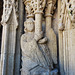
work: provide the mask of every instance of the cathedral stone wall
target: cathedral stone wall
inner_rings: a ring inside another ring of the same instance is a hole
[[[1,0],[0,3],[0,75],[75,75],[75,66],[74,62],[75,56],[75,18],[75,0]]]

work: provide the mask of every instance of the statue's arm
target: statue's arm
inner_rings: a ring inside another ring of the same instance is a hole
[[[21,48],[22,48],[27,45],[27,40],[25,39],[27,39],[25,34],[21,36]]]
[[[48,40],[47,37],[43,37],[45,38],[39,40],[38,43],[42,44],[47,43]]]

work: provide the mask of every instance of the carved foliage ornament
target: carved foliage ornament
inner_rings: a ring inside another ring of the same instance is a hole
[[[17,15],[15,15],[17,20],[18,16],[17,17],[18,12],[17,14],[18,10],[17,9],[18,5],[17,0],[3,0],[4,3],[3,8],[4,6],[3,10],[3,14],[1,23],[3,24],[7,22],[8,22],[9,19],[13,9],[15,9],[15,14]]]
[[[46,4],[46,0],[32,0],[31,3],[34,10],[34,12],[40,12],[38,11],[42,12],[43,11]]]
[[[24,2],[27,15],[27,16],[31,16],[32,14],[32,17],[34,12],[31,4],[31,0],[23,0]]]
[[[50,14],[53,14],[53,10],[56,8],[55,5],[56,4],[56,0],[47,0],[45,11],[46,16]]]
[[[68,0],[62,0],[61,3],[61,10],[60,19],[59,30],[63,30],[65,28],[65,24],[64,19],[66,16],[63,15],[68,14],[68,19],[69,19],[71,23],[70,28],[75,28],[75,0],[71,0],[67,1]],[[67,13],[65,13],[66,10]],[[67,19],[66,18],[66,20],[67,20]]]
[[[38,12],[42,12],[46,4],[46,0],[24,0],[24,3],[26,7],[25,7],[27,14],[32,14],[37,11]]]
[[[75,24],[75,0],[70,1],[72,0],[70,0],[68,4],[68,8],[69,14],[72,24]],[[75,27],[75,26],[74,25],[74,27]]]

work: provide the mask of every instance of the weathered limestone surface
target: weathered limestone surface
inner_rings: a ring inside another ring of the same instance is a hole
[[[75,41],[74,43],[75,37],[74,38],[75,34],[75,29],[71,29],[67,31],[64,31],[63,33],[63,37],[64,35],[63,40],[63,45],[64,59],[64,65],[65,75],[74,75],[75,73],[74,68],[75,70],[74,60],[75,50],[74,52],[75,46]]]
[[[68,41],[69,47],[69,75],[74,75],[75,73],[75,63],[74,65],[75,57],[75,50],[74,52],[75,48],[75,29],[71,29],[73,30],[69,30],[69,43]]]
[[[56,2],[56,0],[52,1],[53,0],[48,0],[46,6],[45,14],[46,20],[46,35],[48,39],[48,43],[47,43],[50,50],[51,54],[54,64],[57,64],[57,45],[56,36],[52,28],[52,17],[53,11],[55,8],[55,6],[54,6]]]
[[[16,30],[18,25],[17,16],[17,9],[16,11],[17,5],[17,1],[13,0],[14,1],[8,0],[4,0],[4,3],[3,8],[4,6],[3,12],[2,21],[1,22],[3,26],[2,42],[1,57],[1,65],[0,63],[1,67],[0,66],[1,70],[1,72],[0,70],[1,75],[10,75],[11,72],[11,75],[15,74],[13,73],[14,65],[14,59],[15,51],[16,37]]]
[[[63,47],[63,32],[62,34],[63,31],[58,30],[59,37],[58,41],[59,39],[59,63],[60,71],[60,75],[64,75],[64,60]],[[61,5],[61,0],[58,0],[58,14],[61,14],[61,10],[64,10],[60,8],[62,7]],[[60,15],[58,15],[58,19],[59,19],[60,19]],[[61,22],[58,20],[58,24],[59,23]],[[58,27],[59,29],[59,24]],[[64,8],[65,7],[63,7],[63,8]],[[60,25],[61,25],[62,24],[60,24]]]
[[[52,1],[52,0],[45,1],[47,0],[31,0],[33,1],[29,0],[24,0],[25,7],[26,11],[26,16],[27,18],[25,22],[24,23],[24,28],[25,26],[24,31],[26,32],[22,35],[21,40],[22,57],[22,64],[21,75],[25,75],[23,74],[30,75],[45,75],[43,74],[48,75],[57,75],[58,71],[58,70],[54,68],[53,64],[55,64],[56,66],[57,62],[57,49],[56,36],[52,28],[51,27],[52,17],[53,11],[55,7],[54,6],[56,2],[56,0]],[[46,33],[43,33],[42,23],[43,17],[43,13],[45,14],[46,23],[45,23],[46,25],[45,26],[46,30],[44,32]],[[45,8],[45,13],[42,11],[44,11]]]
[[[34,32],[32,31],[34,27],[33,21],[31,21],[28,19],[26,23],[26,26],[25,26],[27,30],[27,34],[26,32],[23,36],[22,34],[21,41],[22,55],[22,72],[21,70],[22,75],[27,74],[25,75],[29,74],[32,70],[35,70],[35,71],[33,71],[31,75],[33,75],[34,72],[36,72],[34,73],[38,72],[38,74],[42,71],[43,72],[48,70],[44,70],[47,68],[48,69],[50,65],[50,68],[53,68],[52,62],[49,51],[47,50],[49,50],[46,45],[45,43],[44,45],[40,44],[38,46],[37,42],[34,37],[35,37]],[[38,42],[40,43],[43,41],[41,40]],[[38,70],[36,70],[34,69],[38,68]],[[43,40],[44,42],[44,39]]]
[[[2,43],[0,66],[0,75],[20,75],[20,71],[21,73],[21,75],[56,75],[58,74],[57,63],[57,42],[57,35],[59,31],[59,39],[58,37],[59,43],[59,61],[60,71],[60,75],[75,75],[75,66],[74,62],[75,56],[75,35],[75,0],[58,0],[57,4],[58,4],[58,14],[57,16],[56,2],[57,0],[23,0],[2,0],[4,1],[3,10],[2,22],[1,22],[3,26]],[[22,36],[23,30],[23,24],[24,26],[24,33]],[[55,26],[55,22],[57,24],[59,22],[58,26],[56,25]],[[25,12],[24,9],[24,5],[25,4]],[[23,5],[23,1],[24,1],[24,3]],[[19,13],[19,14],[16,13],[20,12]],[[22,55],[21,53],[22,50]],[[56,15],[55,13],[56,11]],[[59,17],[59,21],[58,20]],[[58,27],[58,31],[57,30]]]
[[[60,64],[60,66],[62,65],[61,69],[60,67],[61,72],[61,75],[63,71],[64,75],[74,75],[75,73],[74,69],[75,69],[74,59],[75,55],[75,50],[74,52],[75,46],[75,40],[74,42],[75,38],[74,35],[75,37],[75,0],[70,1],[72,0],[67,1],[63,0],[62,2],[61,0],[61,9],[60,14],[61,12],[59,27],[59,32],[62,32],[58,34],[61,35],[62,35],[61,38],[60,40],[59,38],[60,44],[59,42],[59,47],[63,49],[62,50],[60,49],[59,48],[60,52],[60,59],[61,57],[63,58],[59,60],[62,61]],[[60,38],[60,36],[58,37]],[[61,54],[62,52],[62,56]],[[63,63],[63,66],[62,64]]]

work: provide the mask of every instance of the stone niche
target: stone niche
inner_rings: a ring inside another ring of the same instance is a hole
[[[22,55],[21,59],[22,57],[22,61],[21,65],[22,65],[21,71],[21,75],[58,75],[58,70],[56,66],[53,65],[57,65],[57,42],[56,35],[52,27],[53,21],[53,17],[54,11],[56,7],[56,0],[24,0],[26,15],[26,21],[24,23],[24,32],[25,32],[21,37],[21,43]]]
[[[1,22],[3,26],[2,43],[1,60],[0,75],[10,75],[10,71],[11,73],[11,75],[20,75],[20,71],[21,71],[21,75],[58,75],[57,60],[57,43],[56,34],[58,33],[56,28],[58,27],[54,24],[56,24],[54,20],[56,20],[57,12],[56,13],[54,12],[56,9],[56,4],[57,0],[22,0],[4,0],[3,9],[3,13],[2,20]],[[25,15],[24,13],[24,4],[25,6],[25,10],[26,14]],[[26,33],[22,34],[22,32],[23,31]],[[22,56],[21,56],[21,52],[22,50]],[[24,19],[24,14],[25,16],[25,18]],[[26,19],[25,20],[25,21],[22,20]],[[22,68],[19,67],[23,66],[22,67]],[[24,31],[23,29],[24,26]],[[21,66],[20,64],[21,61]],[[21,46],[21,50],[20,49]],[[19,58],[21,57],[21,59]]]
[[[0,69],[0,75],[75,75],[75,0],[4,0],[0,0],[0,24],[0,48],[1,52]],[[60,73],[61,74],[58,74],[58,64],[59,64],[60,68],[59,67]],[[1,25],[1,23],[3,25],[3,29]],[[3,12],[3,17],[2,14],[2,10]],[[1,15],[2,17],[2,22],[1,19]],[[59,46],[58,43],[58,39],[59,41]],[[59,63],[58,63],[57,60],[58,59]],[[1,41],[1,39],[2,40],[2,44]],[[59,38],[58,36],[59,33]],[[59,47],[59,52],[58,50]],[[56,58],[58,57],[60,58]],[[2,39],[1,38],[2,36]],[[60,54],[57,54],[58,53]]]
[[[66,0],[68,1],[64,0],[61,0],[60,3],[60,12],[59,25],[59,29],[58,27],[59,31],[59,54],[60,68],[60,74],[63,75],[75,75],[75,65],[74,63],[75,59],[74,61],[75,57],[75,0]]]

